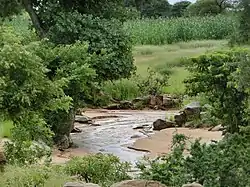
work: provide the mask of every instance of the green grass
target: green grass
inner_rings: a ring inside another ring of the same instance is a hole
[[[114,82],[109,81],[105,82],[103,86],[103,89],[104,93],[108,95],[114,99],[119,100],[131,100],[139,96],[139,89],[136,83],[133,79],[119,79],[121,80],[113,81]]]
[[[157,45],[170,44],[182,41],[201,40],[207,40],[216,39],[214,40],[224,39],[228,38],[237,28],[237,22],[235,17],[226,15],[217,15],[219,16],[201,17],[178,18],[168,19],[153,19],[133,20],[125,22],[124,28],[132,37],[134,44],[139,45]]]
[[[148,67],[150,67],[161,71],[165,70],[168,71],[172,71],[169,79],[169,86],[164,88],[163,91],[164,93],[177,94],[183,94],[185,87],[183,81],[190,73],[183,67],[182,63],[183,59],[200,55],[205,53],[211,51],[227,47],[227,41],[223,40],[208,40],[206,41],[200,41],[182,42],[174,44],[168,45],[158,46],[148,45],[138,46],[134,47],[134,52],[135,63],[137,67],[137,73],[142,76],[146,76]]]
[[[0,138],[9,137],[11,137],[11,130],[13,126],[13,123],[10,121],[2,121],[4,122],[0,122]]]

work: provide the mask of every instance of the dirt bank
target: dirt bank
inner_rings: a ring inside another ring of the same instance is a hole
[[[132,146],[130,147],[138,150],[142,149],[140,150],[148,151],[149,153],[149,157],[155,157],[164,154],[168,153],[171,151],[171,147],[172,139],[174,134],[179,133],[183,134],[189,137],[191,141],[193,141],[198,138],[201,138],[201,142],[206,143],[211,142],[211,140],[217,140],[217,141],[222,139],[222,133],[218,131],[219,132],[213,132],[209,131],[206,129],[195,129],[181,128],[175,129],[177,128],[168,128],[170,129],[165,129],[161,131],[158,131],[154,134],[149,137],[144,138],[136,140]]]

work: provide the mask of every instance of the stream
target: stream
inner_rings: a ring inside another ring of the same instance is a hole
[[[97,152],[106,153],[111,153],[119,157],[122,161],[126,161],[134,163],[146,154],[145,152],[141,152],[128,149],[127,146],[132,144],[136,139],[145,137],[147,136],[137,130],[134,130],[133,127],[144,125],[152,125],[153,122],[158,119],[165,119],[167,114],[169,115],[174,114],[174,112],[158,111],[111,111],[106,113],[111,115],[112,113],[113,117],[94,120],[95,124],[99,124],[101,126],[89,126],[78,124],[77,127],[82,130],[82,133],[72,134],[73,141],[81,148],[87,150],[92,153],[99,153]],[[130,138],[135,135],[139,135],[134,138]]]

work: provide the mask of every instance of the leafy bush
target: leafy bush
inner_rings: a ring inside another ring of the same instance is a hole
[[[171,153],[165,156],[160,157],[152,161],[141,162],[138,165],[142,172],[140,178],[159,181],[169,186],[175,186],[177,187],[189,182],[197,182],[201,184],[205,187],[219,187],[224,186],[233,187],[237,186],[244,187],[249,185],[249,156],[250,151],[249,146],[249,131],[243,135],[235,134],[226,136],[224,139],[217,143],[207,144],[203,144],[198,140],[192,143],[190,148],[188,149],[189,155],[185,155],[186,139],[183,135],[175,135],[173,143],[173,149]]]
[[[228,132],[233,133],[238,131],[240,126],[246,125],[245,118],[246,114],[244,111],[246,106],[246,102],[248,99],[248,95],[244,89],[238,89],[237,86],[240,80],[235,76],[239,70],[239,66],[242,62],[240,61],[248,61],[247,51],[243,49],[233,49],[235,50],[220,51],[208,54],[202,55],[196,58],[192,58],[192,62],[188,68],[191,73],[190,77],[186,80],[187,92],[190,96],[195,96],[195,95],[203,93],[208,100],[208,104],[212,105],[212,116],[216,117],[222,121],[223,125],[226,125]]]
[[[219,39],[224,39],[231,35],[235,30],[237,26],[237,22],[235,18],[231,16],[217,15],[218,16],[202,17],[181,18],[167,19],[148,19],[136,20],[128,21],[124,23],[124,28],[132,37],[134,45],[135,44],[143,45],[147,44],[152,45],[156,45],[169,44],[182,41],[198,40]]]
[[[157,95],[161,94],[164,87],[168,85],[168,74],[161,73],[156,72],[150,68],[148,68],[148,73],[146,77],[138,77],[137,80],[137,85],[141,94],[145,96],[146,95]]]
[[[82,157],[83,158],[77,157],[76,157],[70,160],[66,165],[64,169],[66,173],[70,174],[71,175],[77,175],[87,182],[90,182],[102,185],[104,187],[108,187],[114,183],[131,178],[127,175],[127,171],[130,169],[130,165],[127,163],[122,163],[117,157],[110,155],[97,154],[97,155]]]

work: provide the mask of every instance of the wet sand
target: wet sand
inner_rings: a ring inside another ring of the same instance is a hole
[[[156,133],[150,136],[151,137],[143,138],[139,139],[135,141],[131,148],[134,148],[138,150],[143,149],[141,150],[147,151],[149,152],[148,156],[152,158],[153,157],[157,157],[157,156],[171,152],[172,139],[174,134],[178,133],[183,134],[187,136],[191,142],[197,139],[201,138],[201,142],[204,143],[208,143],[212,141],[210,140],[215,140],[217,141],[222,139],[222,132],[216,131],[218,132],[213,132],[209,131],[206,129],[198,129],[178,128],[170,128],[168,129],[163,129],[165,130],[154,132]]]

